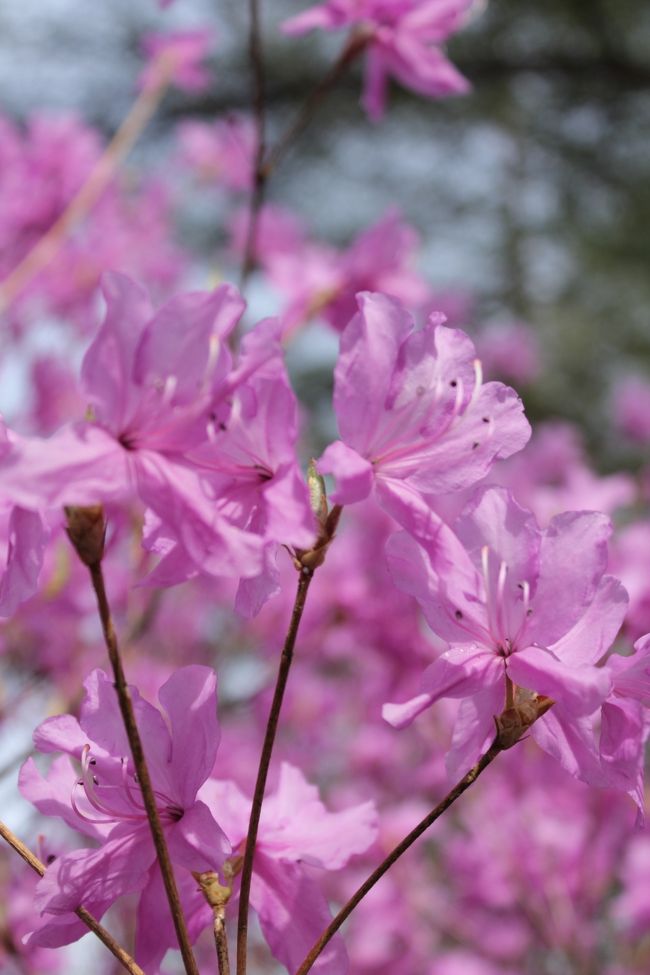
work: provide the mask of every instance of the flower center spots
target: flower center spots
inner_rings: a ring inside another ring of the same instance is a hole
[[[81,818],[89,822],[100,824],[123,822],[142,823],[148,819],[136,772],[129,772],[129,758],[120,757],[121,774],[117,777],[108,778],[104,781],[96,774],[97,761],[92,755],[89,743],[82,749],[81,766],[81,775],[72,790],[71,803],[74,810]],[[162,792],[154,790],[157,807],[162,823],[178,822],[182,817],[185,811]],[[80,807],[80,800],[85,800],[84,805],[91,806],[90,810]],[[99,814],[101,818],[94,816],[92,810]]]
[[[117,439],[120,444],[124,449],[128,451],[132,451],[136,449],[136,444],[135,437],[131,434],[127,432],[123,432]]]
[[[497,564],[495,555],[487,545],[481,549],[481,563],[485,592],[485,601],[489,632],[494,644],[495,652],[505,659],[515,652],[527,621],[532,611],[530,607],[530,584],[526,581],[520,581],[513,586],[509,581],[509,566],[502,560]]]

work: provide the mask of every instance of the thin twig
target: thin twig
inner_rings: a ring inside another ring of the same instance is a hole
[[[276,145],[272,148],[262,166],[262,176],[267,180],[291,147],[293,143],[309,124],[316,111],[328,93],[334,88],[351,64],[367,45],[368,37],[363,33],[354,33],[349,39],[338,58],[327,73],[309,94],[300,108],[295,118],[280,137]]]
[[[193,953],[163,829],[156,804],[152,783],[135,717],[132,701],[124,672],[106,593],[101,561],[88,566],[97,599],[104,637],[113,673],[119,704],[147,814],[154,844],[185,968],[187,975],[199,975]]]
[[[215,912],[213,929],[214,933],[218,964],[219,975],[230,975],[230,967],[225,918],[225,909]]]
[[[249,900],[256,841],[269,768],[284,694],[293,657],[293,653],[309,587],[313,574],[309,568],[303,567],[300,573],[291,619],[281,656],[273,699],[269,714],[252,803],[241,876],[237,939],[237,975],[245,975],[246,965]]]
[[[145,88],[134,102],[131,109],[82,186],[59,217],[13,270],[0,284],[0,312],[6,309],[28,284],[55,256],[68,235],[82,220],[94,206],[122,161],[130,151],[138,137],[153,115],[169,82],[174,64],[173,58],[167,55],[160,58],[159,81],[150,88]]]
[[[243,857],[236,855],[223,864],[223,879],[214,871],[208,871],[194,874],[205,899],[212,909],[213,913],[213,931],[216,949],[219,975],[230,975],[230,967],[225,917],[226,907],[232,894],[232,886],[234,878],[240,871]]]
[[[295,975],[307,975],[324,948],[359,903],[389,869],[401,856],[469,787],[503,749],[497,736],[488,750],[473,767],[435,808],[401,841],[358,889],[338,913],[313,947],[297,971]]]
[[[144,975],[143,971],[135,961],[119,944],[112,936],[84,907],[81,906],[74,911],[83,922],[103,943],[126,970],[133,975]],[[33,853],[4,823],[0,821],[0,835],[21,857],[32,869],[42,877],[46,871],[46,866]]]
[[[256,134],[256,142],[253,178],[254,182],[250,205],[246,239],[239,287],[244,288],[255,263],[257,234],[259,216],[264,200],[267,176],[263,168],[263,164],[266,151],[265,139],[266,135],[266,113],[265,80],[259,0],[249,0],[249,57],[253,74],[253,106]]]

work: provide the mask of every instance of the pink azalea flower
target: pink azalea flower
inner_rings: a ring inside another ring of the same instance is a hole
[[[128,498],[135,494],[160,516],[182,542],[185,550],[200,565],[212,558],[218,560],[223,573],[246,577],[258,574],[262,557],[262,541],[228,522],[216,509],[213,497],[188,458],[188,452],[209,440],[209,431],[229,416],[228,396],[271,354],[276,327],[271,321],[252,332],[247,360],[235,369],[225,340],[241,316],[244,304],[236,289],[226,284],[212,293],[189,293],[172,298],[155,313],[145,291],[125,276],[113,273],[105,276],[106,320],[82,362],[82,383],[92,408],[93,420],[65,427],[47,440],[14,438],[0,462],[5,497],[26,508],[36,510]]]
[[[152,838],[134,770],[113,683],[103,671],[97,670],[85,681],[86,694],[78,723],[70,714],[47,719],[34,733],[35,746],[43,752],[63,752],[81,764],[81,776],[64,757],[56,759],[44,778],[30,758],[22,768],[19,782],[21,791],[44,815],[61,817],[67,825],[100,843],[99,847],[79,849],[54,860],[38,885],[34,905],[42,920],[29,936],[29,944],[55,947],[78,939],[87,929],[72,912],[82,903],[100,917],[119,896],[132,891],[141,893],[137,917],[136,956],[147,971],[158,967],[168,946],[175,944],[173,925],[164,893]],[[231,846],[205,803],[196,795],[213,770],[220,736],[216,708],[216,677],[208,667],[192,666],[177,670],[159,691],[160,710],[147,703],[133,687],[131,693],[171,858],[180,876],[181,897],[197,887],[190,871],[220,870]]]
[[[201,471],[215,499],[216,509],[228,522],[264,541],[264,564],[259,574],[241,580],[236,599],[236,609],[245,616],[255,615],[266,600],[279,589],[279,577],[275,562],[280,545],[306,549],[315,542],[315,521],[306,484],[296,459],[297,423],[297,402],[289,381],[279,347],[277,353],[236,390],[228,419],[213,430],[210,442],[190,452],[187,458]],[[150,524],[146,537],[146,546],[164,556],[149,580],[152,584],[170,585],[196,575],[199,569],[175,538],[165,534],[164,518],[162,524]],[[217,560],[202,563],[199,570],[223,576],[223,565]],[[242,359],[246,359],[247,339]]]
[[[236,191],[248,191],[252,188],[255,146],[255,129],[253,121],[247,116],[232,114],[210,123],[192,120],[181,123],[179,134],[181,162],[195,171],[202,183],[217,183]]]
[[[388,80],[391,75],[405,86],[421,94],[436,97],[467,92],[469,84],[444,55],[442,46],[449,36],[464,26],[474,0],[363,0],[330,0],[286,21],[283,27],[286,34],[300,35],[314,29],[335,30],[354,25],[359,36],[365,38],[368,49],[365,86],[362,102],[372,120],[379,120],[384,112]]]
[[[371,847],[377,835],[376,813],[373,804],[369,802],[335,813],[329,812],[320,800],[317,788],[309,784],[297,768],[283,762],[276,792],[264,801],[256,849],[250,899],[251,906],[258,916],[262,931],[273,954],[290,972],[294,972],[331,919],[329,907],[317,881],[315,868],[338,871],[356,854],[363,853]],[[201,791],[201,796],[219,818],[235,851],[246,838],[251,803],[234,783],[209,780]],[[313,968],[322,975],[339,975],[347,970],[347,958],[342,938],[337,934]]]
[[[160,82],[161,73],[167,66],[171,66],[171,78],[175,86],[182,90],[190,92],[199,92],[208,87],[211,81],[211,74],[201,63],[209,52],[214,42],[213,32],[206,28],[189,31],[180,31],[166,34],[152,33],[143,37],[142,48],[149,62],[139,77],[139,87],[144,89],[157,87]]]
[[[398,302],[383,295],[366,293],[357,296],[359,311],[342,334],[340,354],[335,373],[334,403],[342,439],[329,446],[319,462],[319,470],[337,477],[337,489],[331,498],[342,505],[362,500],[374,490],[383,506],[408,527],[436,520],[424,496],[461,490],[484,478],[494,461],[508,456],[525,446],[531,432],[516,392],[500,383],[481,384],[480,366],[471,340],[462,332],[445,327],[438,316],[432,316],[424,328],[416,332],[412,318]]]
[[[506,705],[506,678],[527,694],[552,698],[555,706],[532,726],[531,735],[573,773],[606,785],[594,742],[595,713],[612,689],[612,678],[607,668],[596,667],[619,631],[627,606],[627,595],[617,579],[607,575],[607,540],[612,529],[606,516],[591,512],[568,512],[556,517],[545,531],[540,531],[533,515],[521,508],[504,488],[482,489],[454,526],[455,535],[443,524],[434,538],[416,540],[403,532],[388,542],[389,565],[397,585],[417,598],[432,629],[449,646],[424,674],[420,694],[404,704],[385,704],[383,717],[398,728],[406,725],[438,699],[446,697],[461,699],[448,766],[454,773],[469,768],[494,735],[494,718]]]

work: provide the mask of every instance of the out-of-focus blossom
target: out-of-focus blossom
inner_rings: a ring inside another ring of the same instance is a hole
[[[65,960],[60,952],[27,943],[23,940],[33,928],[35,890],[39,877],[28,865],[18,860],[8,848],[4,851],[13,855],[7,868],[4,863],[0,869],[0,886],[2,890],[3,913],[0,923],[0,967],[4,975],[54,975],[65,968]],[[53,847],[40,839],[37,854],[42,863],[50,863],[57,857]]]
[[[337,812],[329,812],[320,800],[318,790],[307,782],[300,771],[287,763],[283,763],[276,792],[265,800],[262,810],[255,855],[250,902],[258,916],[263,933],[275,957],[293,973],[332,918],[317,878],[318,870],[340,870],[356,854],[364,853],[373,843],[378,832],[374,805],[369,802]],[[201,791],[201,796],[219,819],[235,851],[239,850],[246,837],[251,804],[234,783],[209,780]],[[336,935],[313,968],[322,975],[340,975],[347,967],[347,958],[342,936]]]
[[[615,387],[613,394],[613,421],[616,428],[631,440],[641,444],[650,444],[650,381],[639,376],[629,375],[619,380]]]
[[[532,725],[531,735],[570,771],[593,781],[598,778],[599,762],[589,721],[613,688],[609,670],[596,666],[611,645],[624,619],[628,596],[619,581],[607,574],[607,540],[612,529],[606,517],[596,512],[567,512],[556,517],[542,533],[533,517],[502,488],[481,489],[451,531],[441,525],[437,537],[419,543],[405,533],[393,537],[388,544],[390,567],[397,585],[417,598],[432,629],[449,646],[424,674],[420,695],[401,705],[385,705],[384,716],[395,726],[404,726],[441,697],[462,699],[448,763],[452,773],[468,770],[494,735],[494,719],[508,703],[506,680],[512,684],[515,704],[519,695],[523,705],[545,697],[555,702],[551,710]]]
[[[432,301],[424,308],[424,319],[428,318],[431,314],[436,312],[444,314],[446,322],[450,327],[465,327],[471,322],[475,315],[474,298],[470,292],[461,288],[436,288]]]
[[[12,616],[20,604],[30,598],[36,591],[42,567],[47,534],[45,526],[39,513],[16,506],[0,506],[0,618]]]
[[[650,706],[650,634],[635,643],[634,653],[628,656],[613,653],[608,659],[605,666],[612,680],[611,692],[601,709],[602,721],[600,739],[600,755],[605,767],[611,771],[612,779],[634,796],[641,811],[643,810],[644,748],[650,729],[648,710]]]
[[[69,827],[101,843],[97,848],[77,850],[54,860],[39,883],[33,907],[42,920],[29,936],[29,944],[55,947],[79,939],[87,929],[73,911],[82,904],[99,917],[124,893],[139,892],[136,956],[145,969],[157,969],[167,949],[176,942],[145,808],[137,780],[113,683],[103,671],[95,671],[87,678],[79,722],[69,714],[48,719],[35,731],[34,742],[41,752],[64,752],[82,765],[80,775],[64,757],[57,758],[44,778],[29,758],[20,773],[20,790],[44,815],[60,817]],[[216,677],[209,668],[194,665],[177,670],[159,692],[161,711],[130,690],[172,863],[183,872],[182,898],[188,885],[197,888],[190,872],[219,871],[230,852],[230,845],[207,805],[196,796],[214,767],[219,740],[216,706]]]
[[[292,250],[273,248],[262,258],[270,280],[289,300],[283,314],[285,329],[289,331],[314,317],[322,318],[341,333],[357,310],[356,294],[363,291],[381,292],[401,301],[415,310],[431,302],[432,290],[413,265],[419,239],[416,230],[406,223],[396,208],[392,210],[357,237],[343,252],[321,244],[307,243]]]
[[[624,471],[602,476],[594,471],[589,464],[579,431],[576,427],[564,422],[537,423],[525,453],[511,458],[491,470],[490,480],[508,487],[521,503],[533,511],[540,525],[546,526],[555,515],[568,510],[585,510],[600,511],[611,515],[619,509],[635,503],[637,490],[633,477]]]
[[[363,500],[375,489],[381,504],[408,528],[423,532],[427,523],[436,520],[424,497],[467,488],[485,476],[496,459],[507,457],[523,447],[531,434],[517,393],[498,382],[482,385],[480,367],[472,342],[463,332],[445,327],[434,314],[423,329],[415,331],[413,320],[400,303],[381,294],[364,293],[358,296],[359,311],[342,334],[340,354],[335,373],[334,403],[342,439],[329,446],[318,463],[320,471],[335,475],[338,486],[332,498],[343,505]]]
[[[117,176],[106,188],[81,225],[55,243],[48,264],[23,284],[17,293],[4,296],[2,284],[64,213],[100,161],[103,148],[99,133],[74,117],[34,115],[28,120],[24,132],[6,118],[0,116],[0,299],[8,305],[7,320],[18,332],[36,317],[56,315],[86,332],[95,325],[94,296],[102,272],[113,267],[127,265],[149,282],[154,291],[165,292],[177,280],[187,261],[172,241],[169,192],[154,175],[145,183],[121,181]]]
[[[630,605],[625,621],[626,631],[632,639],[636,639],[650,631],[650,521],[642,521],[629,523],[615,534],[612,547],[612,569],[625,585],[630,597]]]
[[[426,96],[439,97],[467,92],[470,85],[445,56],[441,47],[450,35],[462,28],[470,15],[474,0],[360,0],[329,0],[290,19],[283,26],[285,33],[296,36],[315,29],[336,30],[349,26],[355,29],[354,37],[367,48],[366,74],[362,103],[372,120],[379,120],[384,112],[389,77],[393,77],[406,87]]]
[[[246,192],[252,188],[255,145],[255,129],[251,119],[242,115],[232,114],[214,122],[208,123],[196,120],[189,120],[182,123],[179,130],[180,160],[183,165],[189,167],[203,184],[224,186],[235,191]]]
[[[646,939],[650,923],[650,889],[648,885],[648,876],[650,876],[650,836],[645,832],[632,837],[626,850],[621,872],[622,888],[619,892],[614,905],[614,916],[627,944],[632,937]]]
[[[146,90],[158,87],[163,78],[168,79],[179,89],[190,92],[199,92],[205,90],[211,82],[211,73],[202,63],[209,53],[214,43],[214,34],[209,28],[181,31],[166,34],[156,33],[147,34],[142,40],[142,48],[148,62],[139,79],[139,87]]]
[[[530,326],[522,322],[495,322],[482,328],[476,339],[476,346],[486,373],[490,377],[526,384],[537,379],[541,371],[541,348],[536,334]]]
[[[449,824],[438,844],[441,858],[439,880],[446,894],[438,922],[453,942],[459,942],[490,964],[513,975],[526,971],[529,958],[558,957],[584,960],[616,951],[611,926],[605,921],[607,901],[620,866],[621,854],[633,835],[631,809],[624,795],[590,788],[570,778],[547,754],[534,748],[531,741],[503,754],[475,792],[457,808],[458,824]]]
[[[302,221],[295,213],[287,208],[274,204],[266,204],[261,209],[257,220],[253,252],[256,262],[265,267],[271,262],[284,256],[289,257],[296,252],[305,249],[307,244],[307,233]],[[238,259],[242,257],[246,248],[250,215],[248,207],[235,211],[230,223],[230,249],[233,256]]]
[[[634,641],[645,633],[650,632],[650,521],[640,521],[629,524],[616,533],[612,547],[612,569],[621,580],[630,595],[630,607],[625,618],[625,630]]]
[[[76,376],[69,366],[67,360],[51,355],[40,355],[31,364],[31,375],[34,397],[29,416],[30,426],[37,435],[46,436],[52,433],[72,416],[82,415],[86,405],[83,399]]]
[[[515,975],[511,970],[502,968],[467,950],[458,949],[437,955],[430,970],[428,975]]]

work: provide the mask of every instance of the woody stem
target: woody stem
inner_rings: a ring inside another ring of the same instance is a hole
[[[503,749],[497,736],[486,752],[473,767],[429,814],[392,850],[384,860],[358,889],[338,913],[313,947],[294,975],[305,975],[309,972],[323,950],[337,931],[361,901],[390,868],[411,846],[469,787]]]
[[[240,284],[242,288],[246,283],[255,262],[257,230],[260,211],[263,205],[266,186],[267,175],[262,168],[266,150],[265,141],[266,117],[265,90],[265,81],[259,0],[249,0],[250,17],[249,22],[249,58],[253,73],[253,103],[256,143],[253,176],[253,189],[250,205]]]
[[[225,919],[225,908],[215,909],[213,928],[217,955],[219,975],[230,975],[230,964]]]
[[[281,655],[272,704],[269,714],[259,765],[250,815],[241,876],[237,939],[237,975],[245,975],[246,965],[249,900],[255,850],[263,800],[284,694],[292,662],[294,649],[308,591],[313,575],[310,569],[303,567],[300,572],[290,623]]]
[[[281,136],[275,146],[271,149],[263,163],[262,170],[265,180],[274,171],[297,139],[310,123],[317,109],[330,91],[336,86],[351,64],[367,45],[369,38],[362,33],[351,36],[337,59],[321,80],[306,97],[295,118]]]
[[[200,975],[193,954],[164,832],[157,808],[151,779],[135,717],[133,706],[122,663],[117,639],[108,602],[101,563],[97,562],[88,566],[97,600],[104,637],[114,678],[114,684],[142,795],[160,868],[185,969],[187,975]]]

